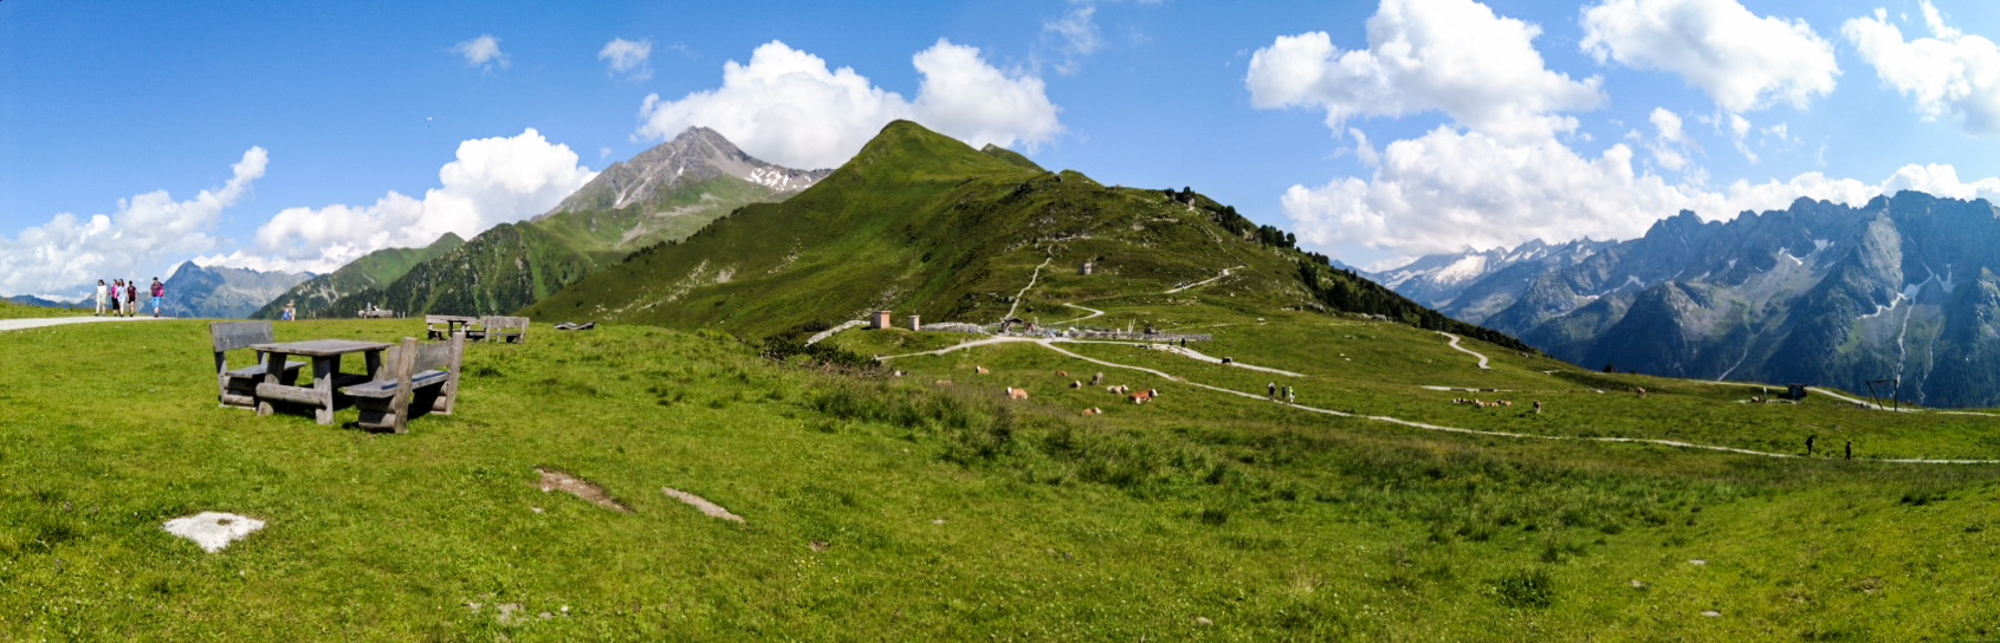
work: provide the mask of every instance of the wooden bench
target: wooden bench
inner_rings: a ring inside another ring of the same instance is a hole
[[[251,409],[256,409],[255,389],[263,380],[269,366],[263,352],[258,351],[254,365],[231,370],[227,363],[227,353],[258,344],[266,344],[276,342],[271,321],[242,321],[238,322],[211,322],[211,337],[219,389],[219,403],[224,406]],[[305,366],[305,362],[287,361],[278,377],[287,386],[296,381],[299,370]]]
[[[525,334],[531,320],[526,317],[488,316],[483,319],[484,332],[482,341],[505,341],[511,343],[522,343],[525,339]]]
[[[399,346],[389,349],[380,379],[343,387],[340,392],[353,398],[360,413],[359,426],[373,429],[390,429],[397,433],[407,433],[407,420],[431,413],[450,415],[454,408],[463,355],[464,335],[451,335],[446,342],[420,343],[413,338],[404,338]]]

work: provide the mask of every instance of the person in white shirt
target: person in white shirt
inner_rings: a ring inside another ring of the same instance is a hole
[[[96,310],[94,314],[97,316],[105,315],[107,306],[108,287],[101,278],[98,282],[96,292]]]

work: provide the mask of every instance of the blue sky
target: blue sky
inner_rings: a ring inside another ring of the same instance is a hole
[[[1304,245],[1356,265],[1382,264],[1434,252],[1580,237],[1627,238],[1686,207],[1711,220],[1808,196],[1858,204],[1885,191],[1914,188],[1962,198],[2000,197],[2000,158],[1984,152],[2000,125],[2000,3],[1694,0],[1277,2],[693,3],[162,3],[0,1],[0,294],[74,295],[98,278],[162,276],[180,262],[323,271],[378,247],[420,245],[446,230],[466,235],[543,212],[596,172],[694,124],[710,125],[767,161],[836,166],[889,118],[910,118],[973,143],[1000,142],[1054,169],[1076,169],[1107,183],[1156,188],[1191,186],[1260,221],[1298,232]]]

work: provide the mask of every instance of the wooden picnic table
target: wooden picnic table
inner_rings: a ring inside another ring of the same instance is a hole
[[[375,379],[381,372],[383,351],[394,345],[389,343],[340,339],[315,340],[256,344],[248,347],[265,353],[268,364],[264,379],[255,389],[258,416],[269,416],[275,411],[273,402],[286,402],[307,405],[313,407],[318,424],[332,424],[337,402],[335,389],[350,383]],[[287,357],[293,355],[310,358],[314,366],[314,376],[310,386],[295,386],[282,383],[279,378]],[[344,376],[338,372],[342,354],[364,353],[367,373],[363,375]]]
[[[467,334],[472,325],[479,324],[483,318],[476,316],[444,315],[425,315],[428,333],[431,339],[438,340],[448,339],[451,334]],[[436,325],[441,323],[446,326],[441,331]]]

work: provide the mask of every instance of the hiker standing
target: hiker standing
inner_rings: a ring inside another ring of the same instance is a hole
[[[293,302],[288,301],[283,309],[282,320],[289,321],[294,321],[296,318],[296,310]]]
[[[165,291],[164,286],[157,276],[153,280],[150,288],[151,304],[153,311],[154,317],[160,317],[161,313],[161,308]]]
[[[1852,459],[1852,440],[1847,440],[1845,444],[1845,459],[1850,460]]]
[[[107,310],[107,302],[108,288],[104,280],[100,279],[97,284],[96,291],[96,307],[94,316],[101,316],[105,314]]]
[[[1275,400],[1278,396],[1278,392],[1277,385],[1273,382],[1267,383],[1267,397]]]
[[[130,317],[134,315],[137,307],[136,302],[137,298],[136,279],[126,282],[125,301],[126,316]]]
[[[115,317],[122,315],[123,310],[120,304],[124,283],[122,280],[113,279],[109,292],[110,307],[111,315]]]
[[[1284,387],[1284,393],[1287,403],[1295,404],[1295,400],[1296,400],[1293,388],[1288,385]]]
[[[1543,406],[1541,401],[1535,400],[1533,403],[1534,414],[1541,414]]]
[[[1806,455],[1811,456],[1812,454],[1816,435],[1809,435],[1806,441]]]

